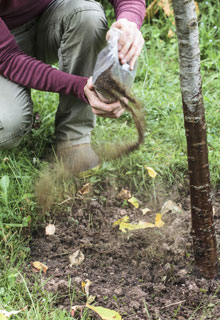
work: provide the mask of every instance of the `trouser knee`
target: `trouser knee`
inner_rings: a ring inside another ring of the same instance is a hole
[[[32,114],[31,112],[27,112],[23,113],[21,109],[19,113],[17,110],[16,114],[11,115],[11,112],[1,114],[0,117],[0,150],[3,149],[10,149],[15,147],[19,145],[25,134],[27,134],[30,130],[32,126]]]
[[[32,102],[30,97],[30,93],[28,89],[8,80],[0,75],[0,86],[1,90],[0,101],[0,149],[9,149],[14,147],[18,145],[22,139],[25,134],[31,129],[32,123]]]
[[[75,10],[72,9],[72,12],[65,18],[67,29],[66,27],[66,31],[65,38],[69,36],[75,38],[74,42],[78,42],[82,43],[83,52],[87,52],[87,54],[95,49],[98,53],[105,44],[105,39],[106,33],[108,29],[108,25],[106,17],[104,11],[102,7],[98,2],[94,1],[80,1],[81,9]],[[71,1],[69,1],[69,6],[71,11]],[[88,59],[90,58],[88,55]]]
[[[106,33],[108,29],[107,21],[104,13],[102,9],[101,8],[98,10],[91,10],[85,11],[82,13],[81,22],[80,21],[81,26],[82,34],[84,37],[84,45],[88,46],[88,50],[92,44],[93,47],[95,45],[99,50],[99,43],[102,47],[105,40]]]

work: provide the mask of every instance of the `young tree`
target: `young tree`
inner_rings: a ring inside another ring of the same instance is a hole
[[[195,266],[201,275],[207,278],[212,278],[217,277],[218,271],[218,263],[215,232],[214,228],[211,193],[207,142],[205,118],[202,91],[202,84],[200,70],[199,32],[194,0],[172,0],[175,18],[179,49],[180,79],[184,116],[185,130],[187,142],[188,164],[188,168],[190,183],[191,209],[192,221],[192,232],[195,261]]]

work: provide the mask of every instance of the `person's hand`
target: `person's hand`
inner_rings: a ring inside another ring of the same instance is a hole
[[[142,48],[144,44],[144,40],[142,34],[135,23],[131,22],[124,18],[118,20],[112,24],[111,28],[117,28],[121,30],[123,32],[118,42],[119,54],[119,59],[122,65],[123,64],[127,62],[130,66],[130,69],[133,70],[136,61],[141,52]],[[109,36],[109,30],[106,36],[106,37],[108,41]]]
[[[124,111],[123,107],[121,106],[120,102],[109,103],[103,102],[97,94],[93,86],[92,81],[92,77],[90,77],[87,82],[86,86],[84,87],[84,91],[87,98],[94,114],[98,116],[112,118],[119,118],[122,114]]]

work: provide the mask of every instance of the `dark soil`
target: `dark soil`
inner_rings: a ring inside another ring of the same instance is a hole
[[[189,199],[181,200],[180,204],[176,198],[179,209],[171,210],[163,215],[165,225],[161,228],[155,228],[126,233],[119,231],[118,226],[113,227],[112,223],[127,214],[132,222],[141,220],[154,222],[155,212],[148,213],[144,216],[141,210],[125,204],[123,200],[117,200],[115,196],[108,196],[108,200],[102,201],[103,197],[90,196],[87,195],[76,198],[69,206],[69,211],[52,217],[56,230],[55,235],[45,236],[45,225],[34,234],[31,249],[32,261],[41,261],[48,266],[47,272],[38,278],[45,281],[44,286],[46,290],[58,294],[55,303],[55,307],[71,311],[70,292],[75,292],[75,299],[73,305],[85,305],[86,295],[82,293],[81,283],[87,279],[92,282],[89,294],[95,297],[96,306],[102,306],[119,312],[124,320],[139,319],[164,320],[205,319],[220,320],[220,280],[207,280],[197,277],[193,271],[193,256],[190,232],[190,222]],[[219,244],[220,238],[220,194],[217,193],[214,200],[216,231]],[[84,261],[78,266],[70,266],[69,255],[79,249],[82,251],[85,257]],[[142,203],[141,208],[149,207]]]

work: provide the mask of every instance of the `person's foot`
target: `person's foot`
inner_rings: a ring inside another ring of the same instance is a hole
[[[68,146],[63,147],[62,142],[61,144],[57,144],[56,152],[58,160],[62,162],[63,165],[65,170],[66,170],[71,174],[75,175],[86,176],[90,174],[92,170],[98,168],[100,163],[100,160],[97,154],[95,153],[90,144],[83,144]]]

